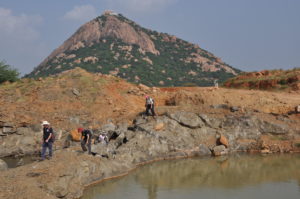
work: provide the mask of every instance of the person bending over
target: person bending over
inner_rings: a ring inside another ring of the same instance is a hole
[[[91,154],[91,145],[92,135],[90,130],[81,128],[78,128],[78,132],[81,133],[81,145],[83,151],[85,151],[83,152],[88,151],[88,154]]]

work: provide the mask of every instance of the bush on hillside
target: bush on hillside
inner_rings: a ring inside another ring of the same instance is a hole
[[[14,69],[9,65],[2,61],[0,61],[0,83],[7,82],[5,81],[13,82],[18,80],[19,72],[15,69]]]

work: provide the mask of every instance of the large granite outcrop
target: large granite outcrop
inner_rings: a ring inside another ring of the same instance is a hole
[[[40,142],[42,138],[42,133],[40,127],[39,129],[35,128],[35,124],[31,127],[19,127],[15,124],[6,122],[2,122],[1,124],[0,122],[0,157],[16,155],[24,155],[33,154],[39,152],[40,148]]]
[[[5,174],[0,173],[0,178],[3,179],[0,185],[1,192],[0,197],[13,198],[25,198],[17,193],[6,191],[5,187],[10,184],[11,188],[27,190],[29,183],[33,189],[24,192],[28,194],[34,191],[35,195],[30,198],[39,198],[42,194],[44,198],[77,198],[82,195],[83,187],[88,184],[124,174],[142,164],[157,160],[182,157],[190,157],[208,155],[222,155],[236,151],[244,151],[265,149],[269,144],[261,139],[266,135],[277,136],[286,136],[287,139],[292,135],[300,135],[299,129],[283,124],[261,119],[253,114],[246,114],[242,115],[234,114],[222,117],[208,114],[201,114],[179,111],[171,113],[167,113],[155,118],[138,116],[131,127],[124,124],[109,124],[94,132],[95,138],[101,133],[106,133],[109,137],[110,141],[107,145],[102,143],[97,143],[92,146],[93,156],[82,153],[78,143],[66,149],[60,149],[56,151],[52,160],[41,162],[37,162],[4,172]],[[224,145],[219,145],[217,141],[221,134],[226,140],[227,147]],[[281,151],[288,152],[295,148],[291,147]],[[14,178],[9,177],[14,176],[16,171],[19,175]],[[5,139],[13,139],[9,136],[18,136],[16,135],[10,135]],[[21,182],[26,178],[26,184]],[[267,149],[272,151],[272,146]],[[12,179],[17,182],[12,184]],[[284,140],[288,142],[292,142],[291,140]]]
[[[212,150],[214,146],[218,145],[217,140],[218,135],[222,135],[226,140],[225,146],[231,151],[260,150],[259,139],[263,135],[286,136],[288,138],[295,134],[299,134],[300,129],[293,129],[286,123],[276,123],[261,119],[253,114],[246,114],[242,115],[234,114],[221,117],[207,114],[178,111],[177,112],[167,113],[154,119],[151,117],[144,117],[140,116],[135,119],[133,126],[128,127],[127,123],[114,124],[110,122],[101,128],[94,131],[94,137],[96,140],[100,133],[105,133],[111,141],[107,148],[114,153],[120,146],[127,147],[133,139],[137,140],[139,148],[144,148],[148,145],[150,147],[142,150],[149,150],[151,154],[159,154],[163,152],[169,152],[197,148],[199,144],[203,144],[207,146]],[[13,124],[2,122],[0,125],[0,129],[2,133],[0,145],[0,157],[15,155],[26,155],[40,152],[40,147],[42,135],[41,128],[37,128],[33,125],[32,127],[17,127]],[[95,152],[99,154],[103,154],[100,146],[94,144]],[[63,139],[68,136],[64,133]],[[62,132],[58,128],[56,132]],[[60,144],[56,144],[59,149]],[[250,142],[245,142],[246,139]]]

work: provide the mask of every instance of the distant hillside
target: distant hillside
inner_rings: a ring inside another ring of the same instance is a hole
[[[266,90],[278,90],[291,91],[289,90],[299,91],[300,89],[300,68],[294,68],[296,69],[288,70],[273,70],[269,71],[267,70],[259,72],[255,72],[243,73],[238,76],[228,80],[224,83],[224,87],[241,88],[257,89]]]
[[[213,81],[216,79],[222,82],[240,73],[240,70],[234,68],[225,63],[211,53],[195,45],[171,35],[165,33],[161,33],[144,28],[132,21],[119,14],[107,11],[102,16],[98,17],[82,26],[67,40],[58,48],[51,53],[46,59],[29,74],[24,77],[39,77],[54,74],[77,67],[83,68],[91,72],[95,72],[114,75],[135,83],[142,83],[149,86],[194,86],[199,85],[203,86],[212,85]]]

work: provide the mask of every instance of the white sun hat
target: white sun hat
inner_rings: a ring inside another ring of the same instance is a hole
[[[51,124],[47,121],[43,121],[42,124],[43,125],[49,125]]]

